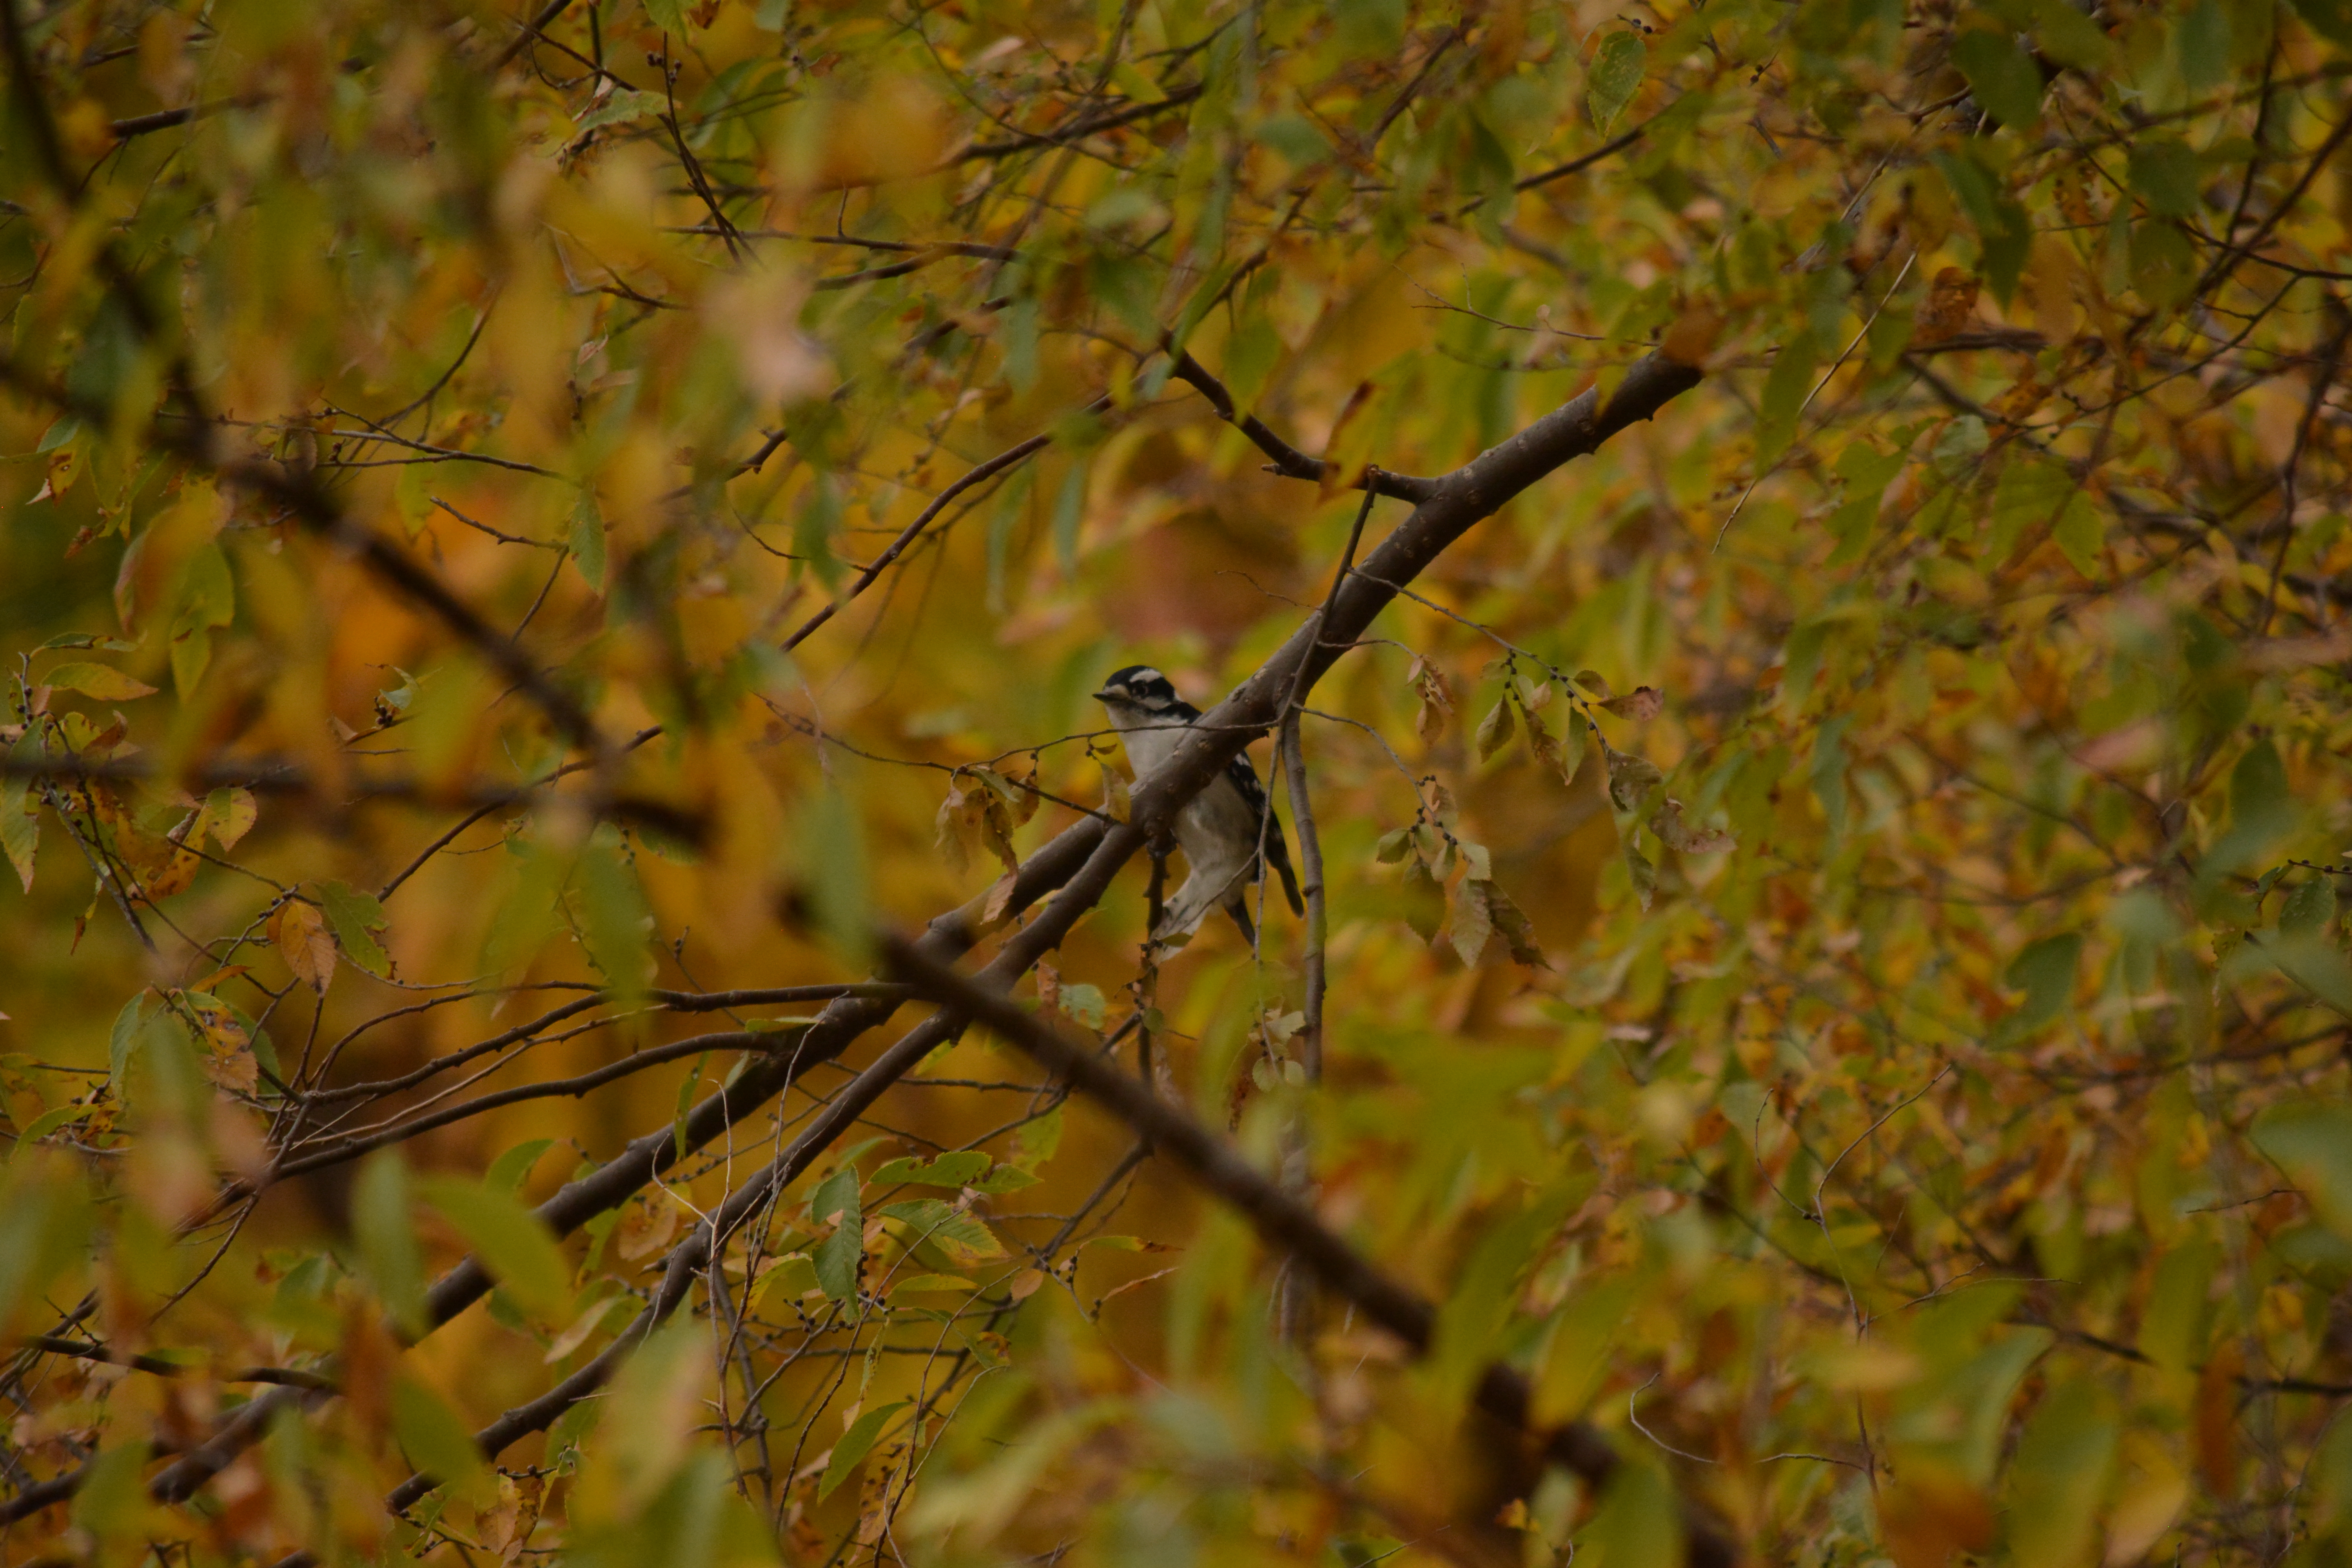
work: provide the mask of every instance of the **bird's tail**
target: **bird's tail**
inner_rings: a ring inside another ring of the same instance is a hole
[[[1301,893],[1291,865],[1286,858],[1276,863],[1288,903],[1295,916],[1304,918],[1306,910]]]

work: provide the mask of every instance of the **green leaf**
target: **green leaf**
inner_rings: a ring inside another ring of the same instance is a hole
[[[471,1431],[438,1395],[412,1376],[401,1375],[394,1381],[390,1402],[394,1433],[411,1464],[428,1478],[471,1500],[495,1496],[496,1485]]]
[[[2083,939],[2079,934],[2070,933],[2036,940],[2026,946],[2004,973],[2004,983],[2011,988],[2025,991],[2025,998],[2020,1008],[2002,1022],[2002,1033],[2011,1038],[2019,1037],[2060,1015],[2072,1002]]]
[[[11,1163],[25,1150],[38,1144],[40,1141],[55,1131],[90,1114],[91,1107],[68,1103],[45,1110],[27,1123],[18,1134],[10,1156]]]
[[[1515,729],[1513,710],[1508,699],[1501,697],[1477,727],[1475,737],[1475,746],[1477,757],[1482,762],[1488,760],[1512,739]]]
[[[1417,857],[1406,863],[1402,879],[1403,913],[1408,924],[1425,943],[1433,943],[1444,920],[1445,910],[1445,900],[1443,887],[1422,860]]]
[[[1780,348],[1769,373],[1760,396],[1757,438],[1757,462],[1760,469],[1786,451],[1794,439],[1806,398],[1812,393],[1819,355],[1811,333],[1800,332]]]
[[[710,1053],[705,1052],[698,1056],[692,1070],[681,1081],[674,1103],[672,1116],[673,1147],[677,1160],[684,1160],[688,1152],[691,1142],[690,1126],[691,1111],[701,1085]]]
[[[2173,23],[2173,45],[2182,78],[2192,93],[2201,95],[2229,79],[2232,63],[2232,21],[2216,0],[2199,0]],[[2266,16],[2259,25],[2261,35],[2267,38],[2271,25]]]
[[[362,1162],[353,1184],[351,1208],[352,1233],[358,1250],[358,1267],[400,1331],[414,1338],[425,1329],[424,1267],[412,1220],[406,1168],[395,1150],[373,1152]]]
[[[1546,1347],[1538,1389],[1537,1412],[1545,1420],[1565,1420],[1581,1414],[1598,1390],[1614,1361],[1615,1342],[1638,1296],[1636,1280],[1622,1276],[1601,1279],[1573,1292],[1559,1311]]]
[[[5,1187],[0,1187],[0,1323],[25,1321],[24,1311],[51,1291],[53,1281],[87,1251],[92,1214],[87,1192],[69,1163],[49,1156],[11,1162]]]
[[[572,1268],[546,1225],[513,1194],[454,1177],[443,1176],[425,1179],[418,1184],[426,1200],[467,1238],[485,1267],[523,1310],[544,1322],[567,1318],[572,1303]]]
[[[209,664],[211,629],[233,622],[236,594],[226,559],[217,543],[208,542],[193,553],[183,574],[178,601],[170,627],[170,655],[175,688],[184,698],[192,690]]]
[[[2064,0],[2035,0],[2033,9],[2034,29],[2043,52],[2058,63],[2089,71],[2106,68],[2115,56],[2115,46],[2096,24]]]
[[[2132,289],[2151,305],[2166,307],[2180,304],[2200,273],[2195,249],[2176,222],[2158,219],[2131,224],[2127,251]]]
[[[2203,1362],[2213,1310],[2210,1287],[2222,1258],[2219,1248],[2210,1242],[2191,1241],[2168,1251],[2158,1267],[2141,1313],[2137,1347],[2158,1365],[2176,1372],[2192,1371]]]
[[[1072,464],[1057,493],[1052,520],[1051,533],[1057,558],[1066,571],[1076,566],[1080,531],[1084,518],[1089,468],[1083,460]]]
[[[1087,1028],[1098,1032],[1103,1028],[1108,1004],[1099,987],[1085,983],[1070,983],[1062,986],[1057,1005],[1062,1013]]]
[[[2100,1503],[2113,1466],[2116,1445],[2116,1423],[2101,1393],[2087,1381],[2063,1383],[2044,1397],[2027,1424],[2011,1468],[2010,1548],[2016,1568],[2071,1568],[2095,1542]]]
[[[593,842],[582,854],[575,870],[576,904],[586,953],[625,1006],[642,997],[653,978],[654,962],[647,946],[652,918],[635,871],[616,849]]]
[[[39,840],[39,823],[28,777],[14,776],[0,780],[0,847],[19,876],[24,892],[29,893],[33,883]],[[12,761],[27,765],[38,758],[42,751],[36,726],[29,726],[8,752]]]
[[[914,1240],[936,1247],[953,1267],[967,1268],[1005,1257],[1002,1244],[985,1226],[966,1213],[937,1199],[918,1199],[887,1205],[878,1213],[910,1227],[916,1234]]]
[[[2053,528],[2052,537],[2074,569],[2085,578],[2096,579],[2101,570],[2105,534],[2098,513],[2088,495],[2078,489],[2069,499]]]
[[[819,1185],[811,1200],[811,1222],[821,1225],[838,1215],[838,1227],[817,1247],[812,1258],[819,1286],[832,1300],[842,1301],[855,1300],[863,1252],[863,1217],[859,1204],[859,1182],[854,1164],[845,1163]]]
[[[75,691],[99,701],[126,701],[152,694],[158,689],[110,667],[88,662],[69,662],[52,668],[41,682],[57,689]]]
[[[1640,34],[1630,31],[1618,31],[1606,36],[1601,41],[1590,68],[1587,79],[1587,106],[1596,128],[1606,136],[1643,83],[1648,49]]]
[[[2062,465],[2018,453],[2002,468],[1992,503],[1984,560],[1996,565],[2006,563],[2026,533],[2038,526],[2052,525],[2077,489],[2073,478]]]
[[[874,1173],[870,1180],[878,1186],[909,1183],[961,1188],[986,1172],[992,1163],[991,1156],[981,1151],[958,1151],[941,1154],[927,1162],[906,1156],[887,1163]]]
[[[1545,1251],[1544,1244],[1561,1220],[1590,1192],[1590,1181],[1560,1181],[1484,1234],[1463,1264],[1450,1275],[1450,1293],[1439,1310],[1430,1359],[1435,1381],[1449,1400],[1466,1397],[1477,1375],[1495,1356],[1496,1342],[1513,1315],[1519,1282]]]
[[[2322,875],[2296,886],[2288,895],[2281,910],[2279,924],[2282,932],[2320,932],[2331,929],[2336,917],[2336,896],[2332,878]]]
[[[2248,748],[2233,767],[2231,781],[2231,827],[2274,836],[2284,831],[2292,823],[2292,800],[2283,763],[2275,747],[2268,738],[2263,738]]]
[[[2252,1144],[2293,1181],[2320,1221],[2342,1237],[2352,1239],[2352,1104],[2340,1100],[2300,1100],[2273,1105],[2256,1117],[2248,1134]]]
[[[490,1166],[485,1179],[485,1185],[501,1192],[518,1194],[539,1159],[553,1145],[555,1140],[543,1138],[520,1143],[500,1155]]]
[[[1943,175],[1956,201],[1978,230],[1981,249],[1981,268],[1997,299],[2005,304],[2012,296],[2032,247],[2032,226],[2023,209],[2005,194],[1993,174],[1964,150],[1935,153],[1930,160]]]
[[[72,1499],[70,1513],[75,1524],[100,1541],[115,1541],[145,1534],[152,1509],[142,1484],[142,1472],[151,1455],[150,1445],[141,1440],[107,1447],[90,1459]]]
[[[1021,1126],[1014,1133],[1014,1150],[1012,1163],[1024,1170],[1034,1172],[1052,1158],[1058,1149],[1063,1131],[1063,1106],[1057,1103],[1051,1110]]]
[[[1336,37],[1341,49],[1351,58],[1375,57],[1392,54],[1402,45],[1407,16],[1406,0],[1335,0],[1333,10]]]
[[[1270,115],[1257,122],[1254,129],[1255,138],[1281,155],[1296,168],[1303,168],[1329,155],[1331,143],[1310,120],[1297,113],[1283,112]]]
[[[873,930],[864,834],[860,814],[847,795],[839,788],[819,787],[807,803],[803,837],[804,890],[819,928],[847,956],[863,954],[871,943]]]
[[[330,881],[321,886],[321,903],[340,949],[354,965],[379,978],[389,978],[391,971],[390,960],[374,934],[388,929],[388,919],[378,899],[339,881]]]
[[[142,994],[115,1015],[115,1026],[108,1043],[108,1068],[113,1074],[113,1089],[119,1106],[131,1103],[131,1069],[138,1068],[143,1094],[151,1090],[166,1105],[176,1102],[188,1110],[212,1100],[212,1089],[198,1076],[185,1019],[161,1001]]]
[[[1592,1518],[1576,1532],[1580,1556],[1592,1552],[1602,1564],[1662,1568],[1686,1561],[1683,1531],[1684,1508],[1670,1479],[1646,1452],[1636,1450],[1611,1474]]]
[[[885,1425],[911,1402],[902,1400],[861,1413],[833,1448],[831,1458],[818,1486],[817,1497],[821,1502],[849,1478],[872,1449]]]
[[[2135,139],[2128,151],[2128,185],[2159,216],[2185,219],[2196,211],[2200,202],[2197,156],[2186,142],[2170,137],[2152,136]]]
[[[1964,33],[1952,46],[1952,59],[1967,79],[1979,104],[2003,126],[2022,130],[2038,119],[2044,84],[2039,68],[2030,55],[2009,36],[1979,29]]]
[[[605,525],[593,489],[583,489],[573,509],[570,525],[569,542],[572,562],[585,584],[597,595],[604,594],[607,570],[607,541]],[[674,10],[677,0],[669,0]]]
[[[828,475],[809,487],[794,514],[792,550],[805,562],[821,584],[829,592],[837,587],[844,574],[844,565],[835,550],[834,540],[842,524],[843,500],[835,482]],[[1024,468],[1021,479],[1029,479],[1031,470]]]
[[[664,33],[683,34],[687,29],[682,0],[645,0],[644,7],[648,18]]]
[[[2352,49],[2352,0],[2288,0],[2294,11],[2314,32],[2340,47]]]
[[[574,121],[575,134],[581,135],[606,126],[655,118],[662,113],[667,105],[660,95],[628,88],[617,88]]]
[[[794,1302],[810,1291],[822,1289],[810,1256],[804,1252],[793,1252],[780,1258],[761,1271],[751,1293],[750,1310],[759,1311],[770,1295],[781,1292],[787,1302]]]

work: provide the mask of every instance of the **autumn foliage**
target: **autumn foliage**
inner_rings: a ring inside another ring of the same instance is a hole
[[[2352,8],[2330,0],[1707,0],[1704,5],[1391,0],[1,0],[0,847],[0,1556],[12,1563],[1568,1563],[1582,1567],[2352,1563],[2352,970],[2338,891],[2352,889]],[[1308,885],[1307,918],[1254,892],[1255,951],[1221,916],[1171,954],[1145,939],[1177,878],[1171,815],[1236,753],[1254,759]],[[1210,715],[1174,762],[1139,778],[1090,693],[1145,662]]]

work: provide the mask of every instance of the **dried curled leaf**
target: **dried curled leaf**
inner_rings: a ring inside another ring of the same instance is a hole
[[[971,805],[975,792],[964,787],[961,773],[951,775],[946,794],[935,817],[935,843],[952,870],[960,874],[969,868],[972,841],[979,836]]]
[[[142,892],[151,900],[160,900],[186,890],[193,883],[204,858],[197,848],[212,827],[213,807],[210,800],[172,829],[166,841],[176,847],[163,864],[143,881]]]
[[[1656,867],[1643,852],[1639,845],[1638,829],[1623,831],[1621,837],[1621,847],[1640,907],[1645,912],[1651,909],[1656,886]]]
[[[222,1089],[235,1093],[251,1093],[258,1084],[258,1066],[252,1047],[249,1031],[233,1010],[214,994],[200,989],[179,993],[176,999],[184,1015],[194,1021],[202,1047],[200,1065],[208,1079]]]
[[[1017,882],[1017,871],[1008,869],[989,889],[983,908],[983,921],[992,925],[1003,920],[1010,905]]]
[[[1607,752],[1610,794],[1613,805],[1621,812],[1636,812],[1650,791],[1663,784],[1664,774],[1655,764],[1635,754],[1612,750]]]
[[[1465,966],[1476,967],[1495,928],[1487,896],[1491,883],[1466,878],[1456,889],[1452,902],[1452,918],[1447,933],[1456,952]]]
[[[1564,784],[1572,784],[1584,754],[1587,731],[1584,719],[1570,708],[1563,731],[1559,736],[1554,736],[1531,711],[1525,715],[1530,745],[1536,755],[1557,772]]]
[[[1453,694],[1443,674],[1424,658],[1415,656],[1407,675],[1421,702],[1415,729],[1424,742],[1431,740],[1443,729],[1454,709]]]
[[[1643,721],[1656,718],[1663,709],[1663,696],[1656,688],[1644,685],[1627,694],[1602,701],[1599,706],[1612,714]]]
[[[1533,967],[1549,968],[1549,963],[1541,950],[1529,918],[1498,886],[1489,882],[1483,885],[1494,931],[1504,939],[1515,962]]]
[[[969,867],[971,848],[984,846],[1010,873],[1018,866],[1018,857],[1012,841],[1013,831],[1034,810],[1035,792],[1020,789],[987,768],[971,768],[952,774],[935,824],[936,841],[954,869],[961,872]]]
[[[1958,267],[1946,267],[1939,270],[1931,283],[1927,296],[1915,313],[1910,344],[1916,348],[1941,343],[1957,335],[1973,316],[1981,286],[1979,277]]]

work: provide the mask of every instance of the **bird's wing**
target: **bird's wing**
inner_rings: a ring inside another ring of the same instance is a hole
[[[1246,755],[1237,755],[1228,766],[1228,777],[1262,825],[1265,858],[1281,878],[1287,900],[1295,915],[1304,915],[1304,908],[1280,820]]]

